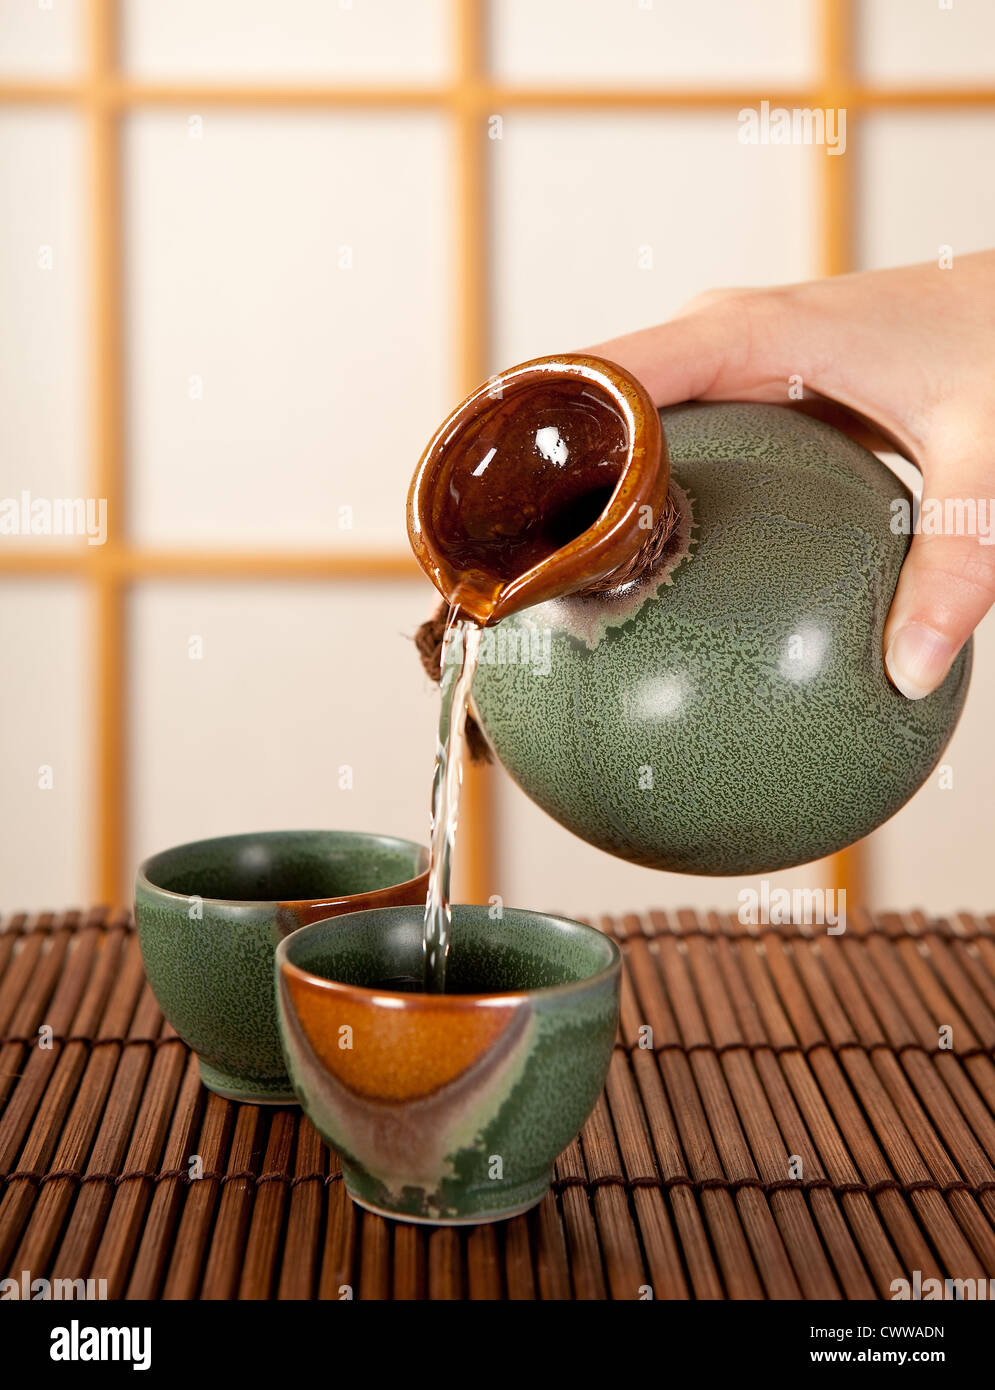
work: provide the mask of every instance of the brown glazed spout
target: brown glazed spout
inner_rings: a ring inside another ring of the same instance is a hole
[[[522,609],[598,582],[633,557],[662,513],[668,494],[669,462],[657,411],[644,387],[620,366],[596,357],[566,354],[532,360],[501,373],[474,392],[443,423],[425,450],[410,486],[407,519],[409,538],[417,560],[445,599],[481,625],[490,625]]]

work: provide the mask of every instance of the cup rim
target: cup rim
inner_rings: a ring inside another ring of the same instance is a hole
[[[141,861],[136,872],[135,889],[141,888],[164,899],[188,903],[192,895],[161,887],[148,878],[148,870],[153,861],[164,855],[239,840],[265,841],[277,836],[298,835],[338,835],[368,841],[376,841],[383,845],[416,851],[417,861],[423,865],[415,875],[380,888],[352,894],[324,895],[315,898],[297,899],[265,899],[219,898],[196,895],[202,903],[218,906],[275,909],[287,903],[302,906],[326,903],[331,904],[386,891],[411,887],[428,876],[429,852],[426,846],[406,838],[372,831],[307,828],[238,832],[221,836],[211,836],[158,850]]]
[[[562,997],[585,991],[620,974],[623,958],[618,943],[597,927],[561,915],[521,908],[503,908],[504,917],[539,917],[559,929],[566,927],[597,938],[608,945],[610,962],[592,974],[555,985],[490,993],[456,993],[402,992],[330,980],[286,959],[289,947],[296,937],[332,922],[345,927],[347,920],[353,927],[357,916],[410,910],[401,905],[366,909],[359,913],[319,919],[290,933],[279,942],[274,953],[277,974],[282,972],[333,995],[356,996],[369,1001],[378,998],[389,1001],[390,1007],[445,1010],[478,1005],[500,1007],[519,1004],[535,998]],[[478,904],[452,904],[453,912],[469,909],[483,912],[487,909]]]

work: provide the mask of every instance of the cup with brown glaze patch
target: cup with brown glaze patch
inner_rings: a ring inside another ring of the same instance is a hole
[[[580,1130],[603,1088],[618,1028],[621,957],[615,942],[592,927],[546,914],[505,907],[497,917],[485,906],[454,905],[444,993],[424,993],[423,911],[399,906],[313,923],[282,941],[276,951],[276,986],[281,1030],[291,1079],[308,1116],[338,1154],[348,1193],[365,1208],[397,1219],[441,1225],[509,1218],[540,1202],[550,1185],[554,1161]]]
[[[146,975],[166,1018],[198,1056],[203,1084],[225,1097],[243,1102],[284,1104],[296,1101],[281,1051],[273,989],[274,952],[279,940],[308,923],[364,909],[401,905],[424,906],[427,892],[428,850],[413,842],[381,834],[345,831],[274,831],[229,836],[188,843],[151,856],[138,869],[135,890],[135,916]]]

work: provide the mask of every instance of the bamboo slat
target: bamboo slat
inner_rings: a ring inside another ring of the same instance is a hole
[[[433,1229],[394,1223],[356,1209],[346,1194],[338,1161],[299,1110],[235,1105],[203,1090],[193,1056],[164,1021],[143,976],[137,940],[127,915],[97,911],[10,917],[0,927],[0,1275],[104,1280],[109,1298],[452,1300],[887,1299],[897,1278],[995,1279],[995,919],[962,914],[952,920],[855,912],[837,938],[805,924],[751,928],[718,914],[623,914],[598,923],[621,944],[625,963],[620,1030],[604,1093],[580,1136],[557,1161],[552,1189],[537,1209],[504,1224]]]

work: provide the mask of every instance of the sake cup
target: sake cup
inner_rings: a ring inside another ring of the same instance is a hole
[[[532,911],[454,906],[445,993],[423,993],[423,916],[420,909],[393,907],[311,924],[281,941],[276,950],[276,987],[280,1026],[289,1073],[302,1107],[339,1156],[348,1193],[363,1207],[391,1218],[433,1224],[479,1222],[510,1218],[539,1202],[549,1188],[555,1158],[578,1133],[602,1090],[617,1032],[621,959],[616,943],[592,927]]]
[[[283,1061],[273,991],[273,953],[280,939],[307,923],[358,910],[398,904],[424,904],[427,891],[428,850],[410,841],[377,834],[346,831],[275,831],[230,836],[188,843],[151,856],[138,868],[135,889],[135,918],[147,978],[166,1018],[198,1056],[203,1084],[225,1097],[243,1102],[287,1104],[296,1100]]]

